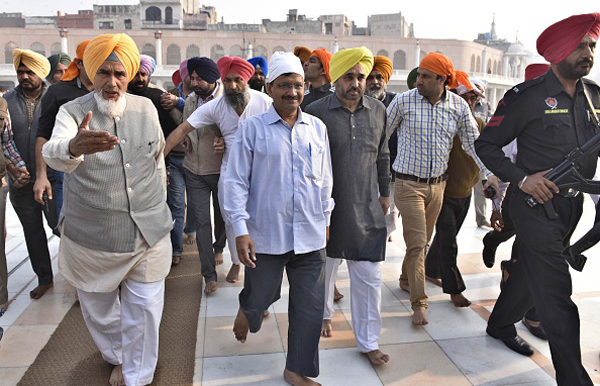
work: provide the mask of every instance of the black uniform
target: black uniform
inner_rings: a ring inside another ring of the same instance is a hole
[[[311,87],[305,94],[302,102],[300,107],[303,112],[307,106],[311,103],[322,98],[332,94],[335,92],[335,87],[330,83],[326,83],[321,86],[316,88]]]
[[[581,362],[580,337],[580,323],[577,307],[571,299],[572,285],[568,265],[560,254],[582,215],[583,195],[571,198],[555,195],[553,199],[545,204],[532,208],[525,202],[526,194],[515,186],[526,176],[549,169],[560,163],[568,152],[592,137],[596,132],[583,91],[584,82],[597,110],[600,106],[600,88],[594,82],[584,79],[578,82],[574,98],[567,94],[552,70],[542,76],[521,84],[508,91],[500,102],[494,116],[490,121],[475,144],[477,153],[486,166],[503,181],[508,181],[515,187],[510,203],[510,213],[516,230],[519,253],[513,277],[505,283],[488,323],[488,329],[498,338],[509,338],[517,335],[514,325],[534,303],[548,338],[558,385],[593,385]],[[501,149],[517,137],[518,152],[516,164],[511,163]],[[581,173],[590,180],[595,172],[597,159],[594,155],[583,162]],[[559,218],[550,221],[545,209],[545,205],[553,205]]]

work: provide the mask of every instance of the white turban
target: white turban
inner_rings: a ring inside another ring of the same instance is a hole
[[[269,70],[267,79],[267,83],[272,83],[275,79],[284,74],[292,73],[301,75],[304,80],[304,70],[299,58],[290,52],[275,52],[270,58],[268,66]]]

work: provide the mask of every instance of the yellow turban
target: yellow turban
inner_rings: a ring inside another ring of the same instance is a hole
[[[335,53],[330,62],[330,67],[329,71],[332,83],[333,83],[349,70],[357,64],[360,64],[364,69],[367,76],[369,75],[372,70],[374,63],[374,58],[372,53],[367,47],[362,47],[342,50]]]
[[[375,56],[374,61],[374,69],[378,71],[384,78],[387,85],[392,75],[393,70],[393,66],[391,60],[384,56]]]
[[[85,50],[83,58],[83,63],[87,74],[90,80],[93,81],[97,72],[100,67],[113,52],[117,57],[124,67],[128,76],[128,81],[131,81],[135,76],[138,70],[140,63],[140,55],[136,45],[129,35],[122,33],[120,34],[103,34],[92,39]]]
[[[30,50],[14,49],[13,52],[13,63],[16,72],[21,62],[26,66],[38,76],[44,80],[50,72],[50,62],[44,56]]]

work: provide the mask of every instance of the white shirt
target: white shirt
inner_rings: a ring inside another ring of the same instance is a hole
[[[188,118],[187,122],[197,130],[203,126],[218,125],[225,142],[225,149],[221,166],[221,174],[225,173],[231,147],[233,143],[239,124],[252,116],[267,111],[272,102],[271,98],[265,94],[251,89],[249,89],[250,95],[250,100],[243,113],[239,116],[231,106],[227,103],[225,94],[214,100],[197,108]]]
[[[326,231],[334,205],[332,194],[333,181],[327,129],[324,123],[316,117],[300,111],[297,120],[292,128],[280,117],[273,106],[268,111],[248,119],[242,123],[236,137],[230,157],[230,165],[225,174],[223,207],[237,237],[248,233],[253,239],[257,253],[278,255],[293,251],[297,254],[312,252],[324,248],[326,243]]]

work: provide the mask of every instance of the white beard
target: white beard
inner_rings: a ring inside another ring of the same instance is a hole
[[[98,108],[102,113],[107,115],[113,118],[122,116],[126,107],[126,102],[125,93],[119,92],[119,97],[116,101],[112,100],[107,100],[102,97],[101,91],[95,91],[94,95]]]

